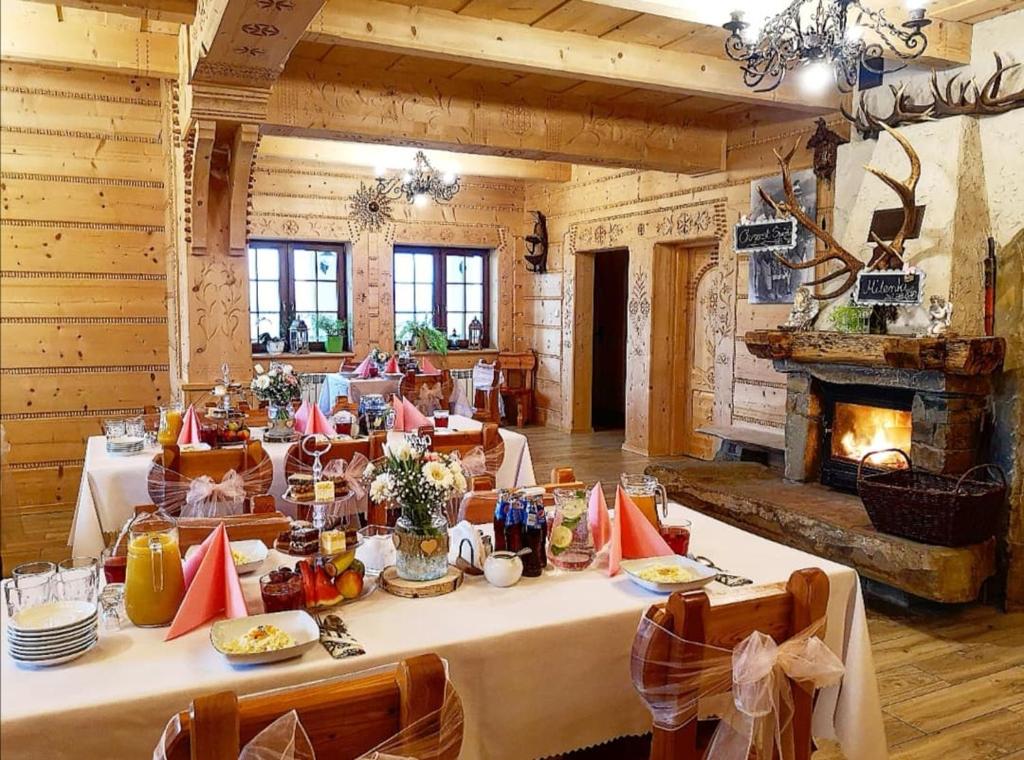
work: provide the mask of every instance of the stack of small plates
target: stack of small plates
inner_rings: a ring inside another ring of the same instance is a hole
[[[106,449],[109,454],[120,456],[135,454],[141,452],[144,446],[144,438],[136,436],[121,436],[119,437],[108,437],[106,440]]]
[[[8,653],[16,663],[31,667],[42,667],[60,664],[76,659],[94,647],[98,639],[98,624],[97,605],[89,602],[75,601],[56,601],[23,610],[9,620],[7,629]]]

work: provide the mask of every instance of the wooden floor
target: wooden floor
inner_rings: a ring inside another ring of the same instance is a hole
[[[891,760],[1024,760],[1024,614],[1006,614],[986,605],[925,606],[911,611],[889,608],[869,597],[868,602],[869,624]],[[609,496],[621,472],[640,472],[653,460],[621,450],[622,433],[566,434],[550,428],[530,427],[521,430],[528,436],[535,470],[541,481],[554,466],[573,465],[579,480],[589,483],[600,480]],[[835,747],[824,747],[814,755],[817,760],[834,760],[843,756]],[[655,461],[672,462],[672,457]]]

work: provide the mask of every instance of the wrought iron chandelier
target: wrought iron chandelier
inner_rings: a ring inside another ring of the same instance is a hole
[[[931,23],[922,7],[910,8],[909,17],[899,28],[886,18],[882,11],[871,9],[859,0],[793,0],[783,11],[767,19],[758,32],[743,20],[743,12],[735,11],[724,27],[730,33],[725,42],[725,51],[730,58],[740,62],[745,85],[759,92],[775,90],[789,72],[799,67],[812,66],[827,73],[830,68],[841,91],[850,91],[857,82],[861,66],[877,74],[902,68],[906,61],[919,57],[927,48],[927,38],[922,30]],[[871,43],[864,41],[865,32],[871,32]],[[887,69],[884,62],[885,55],[891,59]],[[852,23],[850,17],[857,14]]]
[[[443,174],[434,168],[422,151],[417,151],[414,158],[414,166],[399,176],[377,176],[377,189],[380,196],[394,198],[404,198],[411,203],[432,199],[439,203],[450,202],[460,189],[460,178],[452,173]]]

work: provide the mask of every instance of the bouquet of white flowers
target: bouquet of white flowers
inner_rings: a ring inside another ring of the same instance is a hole
[[[275,362],[271,362],[269,370],[265,371],[260,363],[254,366],[255,376],[251,382],[251,389],[257,398],[279,407],[287,406],[292,400],[300,398],[301,394],[301,384],[291,365]]]
[[[394,503],[401,509],[401,515],[414,531],[431,534],[435,529],[435,517],[442,514],[444,507],[451,499],[460,497],[467,490],[467,482],[461,462],[457,455],[442,454],[428,450],[429,440],[423,437],[409,435],[397,443],[386,445],[383,459],[370,465],[364,473],[370,483],[370,498],[376,503]]]

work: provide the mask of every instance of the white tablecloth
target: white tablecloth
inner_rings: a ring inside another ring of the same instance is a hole
[[[132,628],[102,636],[98,647],[74,663],[47,670],[20,670],[5,653],[0,668],[0,735],[3,760],[147,758],[167,719],[197,695],[230,688],[242,694],[360,670],[433,651],[449,660],[451,676],[464,702],[467,726],[462,758],[477,760],[543,757],[649,730],[652,720],[629,681],[629,652],[639,618],[646,607],[665,598],[643,590],[623,576],[610,579],[597,569],[569,575],[551,571],[506,590],[490,587],[482,577],[469,577],[459,591],[443,597],[414,600],[393,597],[379,590],[360,603],[341,608],[341,614],[367,655],[333,661],[320,646],[293,661],[270,666],[233,669],[210,646],[207,626],[167,643],[164,630]],[[731,590],[714,583],[708,587],[712,604],[773,590],[799,568],[822,567],[830,579],[826,642],[847,665],[844,683],[819,695],[814,717],[815,735],[827,738],[837,734],[848,760],[884,760],[887,752],[866,621],[857,575],[852,569],[766,540],[674,504],[669,521],[688,519],[692,524],[692,551],[709,556],[729,571],[753,578],[759,586]],[[248,599],[259,594],[256,574],[242,580]]]
[[[318,405],[324,413],[329,415],[339,395],[347,396],[351,402],[358,404],[361,397],[368,394],[379,394],[383,395],[399,393],[401,378],[391,377],[382,377],[362,379],[358,378],[351,378],[339,373],[325,374]]]
[[[104,547],[102,532],[118,530],[130,516],[135,506],[150,503],[146,480],[156,448],[128,457],[111,456],[106,452],[104,436],[95,436],[88,439],[82,477],[69,542],[75,556],[98,556]],[[505,458],[496,476],[498,488],[526,487],[536,484],[527,438],[520,433],[502,428],[500,432],[505,444]],[[285,492],[284,463],[290,443],[263,443],[264,447],[273,462],[274,478],[270,493],[278,498]],[[479,428],[481,423],[468,418],[452,415],[449,423],[454,430]],[[279,502],[279,508],[289,514],[290,505]],[[254,435],[259,436],[262,431],[256,430]],[[389,436],[401,436],[399,432]]]

